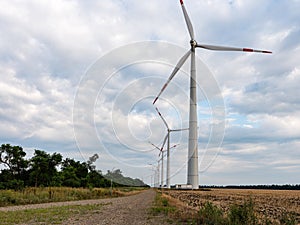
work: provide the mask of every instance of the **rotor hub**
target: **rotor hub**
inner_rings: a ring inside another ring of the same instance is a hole
[[[197,43],[193,38],[190,42],[192,48],[196,48],[197,44]]]

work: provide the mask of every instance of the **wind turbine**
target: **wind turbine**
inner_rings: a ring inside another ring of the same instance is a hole
[[[163,144],[161,148],[160,148],[152,143],[150,141],[149,143],[153,146],[160,151],[159,156],[159,158],[161,154],[161,159],[158,160],[158,164],[161,160],[161,188],[163,188],[164,170],[163,172],[164,168],[164,163],[163,165],[164,159],[164,152],[167,150],[163,150],[166,140],[166,139],[165,137]],[[180,144],[176,144],[178,145],[175,145],[168,149],[171,149],[176,147]]]
[[[153,182],[153,187],[159,187],[159,179],[160,175],[159,172],[160,174],[159,164],[160,160],[158,160],[157,163],[157,165],[151,164],[153,163],[149,163],[147,164],[153,167],[151,169],[154,173]],[[152,177],[153,175],[149,175],[151,176],[151,185],[152,183]]]
[[[167,134],[165,138],[164,143],[165,143],[167,139],[167,176],[166,182],[167,188],[170,188],[170,133],[172,132],[176,132],[181,131],[188,130],[188,128],[182,129],[170,129],[166,121],[160,112],[157,107],[155,109],[165,125],[167,129]],[[175,146],[176,148],[176,145]]]
[[[162,155],[160,160],[158,162],[161,160],[161,177],[160,175],[161,181],[161,189],[163,186],[163,182],[164,176],[162,175],[164,175],[163,171],[164,167],[163,163],[164,161],[163,157],[164,159],[163,149],[165,142],[163,144],[161,148],[160,148],[149,141],[150,144],[160,151],[159,155],[160,157],[160,153]]]
[[[180,69],[183,65],[189,56],[191,55],[191,60],[190,83],[190,91],[189,126],[189,133],[188,156],[187,185],[192,185],[192,189],[199,189],[198,168],[198,145],[197,122],[197,111],[196,84],[196,78],[195,52],[196,48],[201,48],[209,50],[222,51],[237,51],[248,52],[269,53],[273,52],[262,50],[258,50],[247,48],[241,48],[221,46],[202,44],[198,44],[195,39],[193,27],[187,12],[184,5],[183,0],[180,0],[180,2],[185,20],[189,34],[191,39],[190,42],[191,48],[179,61],[175,67],[167,81],[153,102],[154,105],[169,83]]]

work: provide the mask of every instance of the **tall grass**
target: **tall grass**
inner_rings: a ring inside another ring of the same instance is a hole
[[[78,188],[56,187],[41,187],[37,188],[32,187],[26,188],[21,191],[7,190],[0,190],[0,207],[14,205],[33,204],[51,202],[68,201],[90,199],[95,199],[109,197],[117,197],[127,195],[131,193],[133,194],[138,191],[143,190],[140,188],[126,188],[128,187],[120,188],[115,188],[112,190],[108,188]]]

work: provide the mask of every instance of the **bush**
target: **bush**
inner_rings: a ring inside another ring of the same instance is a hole
[[[15,179],[11,179],[13,180],[10,180],[6,182],[1,182],[0,185],[0,189],[11,189],[16,191],[21,190],[25,189],[24,188],[24,181]]]
[[[197,224],[214,225],[219,225],[226,224],[226,220],[224,217],[223,213],[218,207],[214,205],[210,202],[206,202],[202,208],[199,211],[198,215]]]
[[[230,207],[230,210],[228,215],[229,223],[233,225],[243,225],[245,224],[250,225],[254,225],[258,224],[258,220],[255,214],[254,209],[254,205],[252,200],[251,199],[248,201],[243,203],[243,205],[234,205]]]

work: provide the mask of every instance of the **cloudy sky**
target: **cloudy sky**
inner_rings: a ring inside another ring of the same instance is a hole
[[[64,157],[70,157],[83,161],[96,152],[100,157],[96,163],[98,169],[104,171],[120,168],[126,176],[137,177],[150,184],[158,158],[158,151],[150,145],[149,141],[160,147],[166,133],[164,125],[153,107],[152,102],[179,59],[189,48],[189,38],[179,2],[169,0],[163,1],[155,0],[144,3],[136,0],[84,1],[59,0],[39,1],[0,1],[0,142],[23,146],[30,158],[35,149],[62,153]],[[300,107],[299,95],[300,69],[300,0],[294,0],[254,0],[186,0],[185,5],[193,24],[198,43],[258,48],[273,51],[273,55],[230,52],[215,52],[197,49],[199,149],[200,184],[297,184],[300,179]],[[189,60],[156,104],[172,129],[186,128],[188,124],[188,80]],[[171,133],[171,145],[180,144],[171,151],[171,183],[186,183],[187,131]]]

